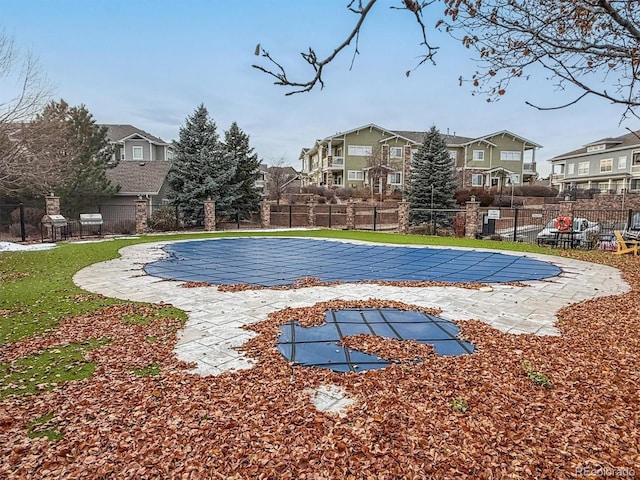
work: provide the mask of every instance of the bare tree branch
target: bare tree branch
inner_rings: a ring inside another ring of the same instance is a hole
[[[498,100],[507,90],[513,80],[529,78],[528,71],[537,64],[549,72],[558,89],[574,88],[579,91],[574,101],[555,107],[538,107],[527,101],[532,107],[547,110],[569,107],[587,96],[592,95],[626,107],[624,117],[640,106],[638,83],[640,79],[640,0],[395,0],[399,3],[391,8],[410,12],[421,33],[421,45],[427,49],[414,69],[429,61],[433,63],[437,48],[428,42],[428,25],[424,22],[426,6],[441,4],[445,6],[432,28],[443,28],[465,47],[476,51],[479,69],[468,82],[473,84],[474,93],[486,94],[488,102]],[[345,40],[327,58],[319,59],[313,47],[301,56],[312,67],[313,77],[307,81],[290,79],[284,66],[259,45],[255,51],[266,59],[268,66],[252,65],[257,69],[275,78],[274,84],[291,88],[285,95],[310,91],[316,86],[324,87],[323,69],[355,39],[356,45],[351,66],[359,52],[359,34],[367,16],[377,0],[351,0],[346,8],[359,16],[358,21]],[[412,70],[406,70],[408,77]]]

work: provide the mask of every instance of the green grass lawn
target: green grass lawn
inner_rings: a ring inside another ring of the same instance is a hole
[[[310,230],[306,231],[281,231],[229,232],[170,235],[150,235],[133,238],[85,243],[61,243],[51,250],[0,253],[0,346],[32,337],[45,335],[56,329],[62,319],[90,313],[105,307],[126,302],[91,294],[74,285],[72,278],[76,272],[89,265],[118,257],[119,249],[134,244],[161,241],[242,236],[289,236],[346,239],[396,244],[452,246],[478,248],[484,248],[541,253],[554,253],[550,249],[522,243],[500,242],[469,239],[449,238],[390,233],[334,230]],[[83,361],[82,351],[96,347],[109,339],[97,338],[85,344],[73,344],[61,348],[51,349],[11,362],[0,363],[0,398],[5,395],[38,392],[38,385],[50,386],[66,381],[81,379],[92,374],[92,365]],[[157,315],[164,316],[172,315],[185,320],[186,315],[176,309],[167,307]],[[154,370],[140,374],[155,374]]]

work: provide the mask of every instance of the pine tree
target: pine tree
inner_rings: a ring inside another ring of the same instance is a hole
[[[69,216],[75,216],[84,209],[92,208],[105,198],[114,195],[119,190],[108,179],[106,175],[107,169],[115,165],[113,158],[113,147],[109,145],[107,138],[107,128],[97,125],[92,115],[85,106],[71,107],[63,100],[48,104],[30,127],[41,132],[36,142],[31,142],[32,152],[39,157],[40,161],[57,162],[59,173],[50,187],[60,196],[62,210]]]
[[[74,216],[80,213],[81,209],[97,205],[100,201],[117,193],[118,187],[112,184],[106,175],[107,169],[116,165],[113,154],[113,147],[108,143],[107,134],[107,127],[98,125],[91,114],[83,104],[79,106],[71,108],[69,121],[72,140],[76,145],[76,155],[74,159],[72,173],[66,181],[60,194],[61,200],[61,205],[75,206],[78,210],[74,212]]]
[[[168,181],[174,193],[172,198],[175,203],[184,210],[186,220],[195,220],[201,216],[204,200],[211,199],[216,202],[216,209],[221,212],[227,212],[238,196],[238,185],[233,183],[237,168],[237,163],[235,158],[225,150],[224,144],[220,142],[215,122],[211,119],[205,106],[201,104],[190,117],[186,118],[186,124],[179,130],[179,139],[174,146],[176,154],[171,168],[168,175]]]
[[[260,161],[249,144],[249,136],[242,131],[235,121],[225,135],[225,149],[235,160],[237,167],[235,176],[231,183],[238,185],[237,197],[232,206],[233,213],[239,215],[239,219],[248,218],[251,213],[258,211],[260,199],[260,195],[255,187],[255,183],[258,177]]]
[[[450,209],[455,208],[456,204],[455,200],[456,180],[451,158],[447,149],[445,140],[433,125],[430,130],[426,132],[423,143],[413,157],[411,164],[410,187],[408,195],[411,211],[411,222],[416,223],[421,223],[431,220],[432,215],[429,209]]]

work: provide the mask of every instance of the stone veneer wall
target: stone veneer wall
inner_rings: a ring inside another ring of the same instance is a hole
[[[136,233],[139,234],[143,233],[147,228],[148,203],[146,199],[136,199],[135,202],[135,223]]]
[[[204,201],[204,231],[216,231],[216,220],[215,205],[215,201],[211,200]]]

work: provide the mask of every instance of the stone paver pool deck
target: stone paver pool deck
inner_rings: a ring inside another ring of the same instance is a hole
[[[527,286],[492,284],[489,289],[474,290],[452,287],[403,287],[353,283],[282,290],[263,289],[234,292],[220,292],[215,287],[185,288],[179,286],[185,282],[169,281],[148,275],[143,270],[145,264],[167,257],[162,248],[170,242],[157,242],[130,246],[122,249],[120,258],[92,265],[78,272],[73,279],[78,286],[91,292],[125,300],[158,303],[169,303],[187,312],[188,320],[184,329],[180,332],[176,352],[179,359],[197,363],[195,372],[205,375],[252,367],[253,361],[234,349],[256,335],[240,327],[264,320],[269,313],[289,307],[298,308],[333,299],[354,300],[366,300],[371,298],[395,300],[424,307],[442,308],[440,317],[450,320],[480,320],[501,331],[514,334],[533,333],[539,335],[557,335],[556,314],[563,306],[593,298],[624,293],[631,289],[615,268],[560,257],[530,253],[501,252],[506,255],[522,255],[557,265],[563,271],[560,275],[544,280],[522,282]],[[355,243],[365,243],[348,240],[334,240]]]

